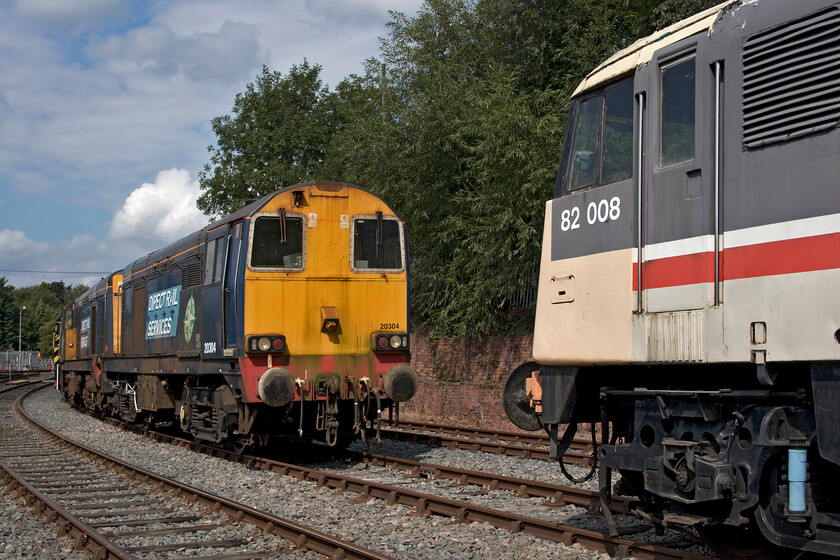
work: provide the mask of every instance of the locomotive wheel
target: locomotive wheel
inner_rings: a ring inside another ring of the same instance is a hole
[[[502,398],[504,409],[509,419],[519,428],[529,431],[539,431],[542,427],[535,412],[530,405],[530,398],[526,390],[526,380],[540,367],[534,362],[528,362],[519,366],[509,375],[504,387]]]
[[[253,442],[250,437],[245,438],[239,438],[233,441],[231,445],[234,452],[238,455],[244,455],[251,454],[255,447]]]

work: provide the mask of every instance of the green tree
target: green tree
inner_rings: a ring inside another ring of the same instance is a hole
[[[16,344],[17,330],[17,311],[15,310],[14,287],[8,284],[6,277],[0,277],[0,350],[5,350],[12,347],[17,348]]]
[[[20,345],[23,350],[39,350],[44,357],[52,353],[52,331],[55,320],[59,318],[62,308],[87,290],[88,286],[80,285],[69,288],[61,281],[19,288],[8,285],[6,277],[0,277],[0,350],[17,350],[20,336]]]
[[[254,82],[247,85],[244,93],[237,94],[231,114],[212,119],[212,127],[217,137],[217,145],[208,148],[211,154],[210,161],[199,174],[199,182],[203,193],[198,200],[198,207],[209,215],[222,215],[240,208],[251,198],[268,194],[279,188],[315,178],[324,161],[327,142],[335,126],[331,117],[331,96],[320,80],[320,65],[311,66],[306,60],[300,65],[294,65],[286,76],[264,67]]]
[[[320,83],[318,66],[294,66],[285,77],[267,69],[236,98],[232,115],[212,120],[219,141],[200,179],[204,192],[198,205],[207,213],[229,212],[241,206],[249,198],[304,180],[326,179],[353,182],[382,195],[408,222],[413,319],[440,335],[501,333],[511,329],[512,295],[536,285],[545,202],[552,194],[571,93],[585,75],[614,52],[641,37],[715,3],[701,0],[520,0],[427,0],[415,16],[392,12],[388,36],[382,39],[379,57],[367,61],[365,75],[348,77],[331,92]]]

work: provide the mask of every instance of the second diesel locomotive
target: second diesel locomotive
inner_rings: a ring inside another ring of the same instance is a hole
[[[638,496],[644,514],[659,523],[707,526],[717,532],[756,526],[771,544],[840,556],[840,279],[840,5],[828,0],[737,0],[727,2],[643,39],[614,55],[589,75],[574,93],[553,201],[547,202],[531,371],[514,371],[505,392],[510,418],[525,428],[547,426],[557,454],[571,437],[560,437],[561,424],[600,423],[604,440],[598,451],[602,493],[610,493],[609,469],[623,474],[623,488]]]
[[[60,334],[59,387],[68,399],[84,407],[136,423],[174,423],[197,439],[241,448],[267,444],[275,437],[322,439],[333,445],[347,442],[379,418],[382,410],[413,397],[418,383],[410,358],[405,224],[381,198],[350,184],[318,182],[287,187],[260,199],[169,246],[132,263],[99,282],[64,310]]]

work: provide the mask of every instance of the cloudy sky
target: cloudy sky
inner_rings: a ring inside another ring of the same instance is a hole
[[[0,275],[15,287],[62,280],[67,284],[90,283],[145,254],[204,226],[208,220],[194,206],[199,193],[197,174],[209,160],[208,146],[216,140],[209,121],[231,111],[235,95],[256,78],[263,64],[282,73],[305,60],[322,66],[322,80],[332,88],[347,75],[362,73],[362,61],[378,54],[379,38],[388,34],[389,9],[414,15],[423,0],[0,0]]]

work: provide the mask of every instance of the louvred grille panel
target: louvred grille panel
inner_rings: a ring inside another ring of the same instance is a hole
[[[743,117],[744,121],[744,146],[752,148],[791,139],[836,126],[840,120],[840,9],[831,8],[759,33],[747,39],[743,49],[744,93]]]

